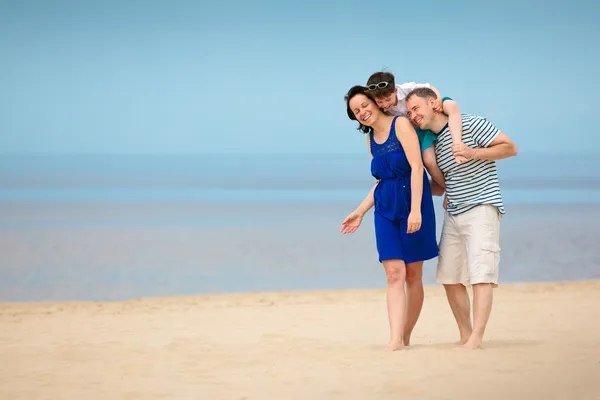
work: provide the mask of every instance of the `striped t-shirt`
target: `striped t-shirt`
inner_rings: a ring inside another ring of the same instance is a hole
[[[452,142],[450,130],[447,124],[438,135],[435,150],[437,162],[446,179],[446,192],[448,200],[447,211],[454,216],[470,210],[479,205],[488,204],[496,206],[501,214],[505,214],[499,183],[495,161],[474,159],[461,164],[457,164],[451,150]],[[474,148],[488,147],[500,132],[495,126],[483,117],[463,114],[462,119],[462,139],[465,145]]]

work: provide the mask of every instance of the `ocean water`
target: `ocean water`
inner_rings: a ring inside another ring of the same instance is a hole
[[[362,155],[115,155],[21,156],[0,156],[0,301],[59,300],[115,300],[139,297],[233,292],[384,287],[385,281],[381,265],[377,261],[371,211],[356,234],[344,236],[339,233],[341,220],[365,197],[374,181],[369,172],[369,158]],[[521,154],[517,157],[497,163],[507,212],[502,224],[501,281],[506,282],[552,281],[600,278],[600,251],[596,242],[600,235],[600,162],[594,157]],[[434,284],[435,262],[425,262],[424,282]],[[438,234],[443,216],[440,198],[436,198]]]

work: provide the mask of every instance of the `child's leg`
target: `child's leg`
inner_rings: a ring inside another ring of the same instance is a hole
[[[451,135],[452,141],[453,144],[462,143],[462,133],[457,132],[455,133],[451,131]],[[455,159],[458,164],[464,163],[470,160],[465,157],[461,156],[455,156]]]
[[[456,109],[456,112],[450,112],[448,115],[448,126],[450,130],[452,142],[454,144],[458,144],[462,143],[462,118],[460,113]],[[469,161],[468,159],[462,156],[456,156],[455,158],[456,162],[460,164]]]
[[[433,180],[445,190],[445,179],[443,173],[440,169],[437,164],[435,152],[433,144],[426,149],[422,153],[424,166]]]

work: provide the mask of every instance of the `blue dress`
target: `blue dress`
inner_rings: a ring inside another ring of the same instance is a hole
[[[405,153],[397,137],[395,129],[396,116],[393,120],[387,140],[382,144],[377,144],[374,139],[373,133],[370,133],[370,146],[373,157],[371,164],[371,174],[380,181],[376,187],[374,194],[375,207],[374,216],[376,243],[380,261],[392,259],[400,259],[407,263],[422,261],[437,257],[439,250],[436,239],[436,227],[434,207],[431,191],[427,174],[423,171],[423,191],[421,204],[422,224],[420,230],[411,234],[407,234],[407,221],[411,206],[411,168]]]

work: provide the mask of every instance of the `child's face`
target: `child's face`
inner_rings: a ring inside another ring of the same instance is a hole
[[[376,98],[377,106],[381,108],[385,111],[387,111],[394,106],[397,105],[398,101],[396,91],[396,87],[393,92],[389,95],[384,97],[378,98]]]
[[[433,116],[434,112],[432,105],[433,99],[428,99],[431,101],[426,101],[428,100],[415,95],[410,97],[406,104],[408,116],[414,124],[418,126],[423,129],[427,129],[427,127]]]

